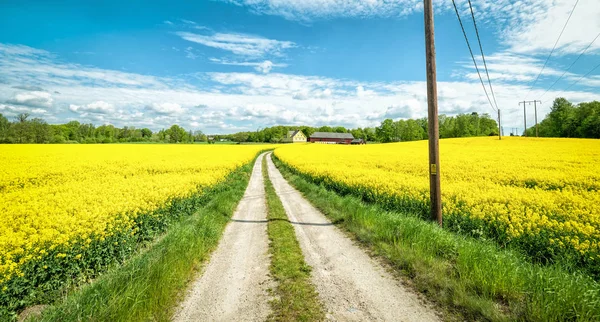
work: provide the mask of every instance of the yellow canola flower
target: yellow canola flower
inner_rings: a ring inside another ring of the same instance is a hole
[[[547,247],[568,247],[597,261],[600,250],[600,155],[600,140],[574,139],[505,138],[500,141],[496,138],[468,138],[440,140],[440,168],[443,202],[443,212],[447,219],[457,216],[485,222],[504,231],[509,239],[520,238],[546,238]],[[388,144],[378,144],[359,146],[327,145],[314,144],[282,146],[275,149],[275,155],[284,162],[300,172],[331,184],[339,184],[379,202],[387,201],[391,197],[418,203],[426,209],[429,197],[428,141],[417,141]]]
[[[19,266],[54,249],[66,250],[78,242],[90,246],[93,235],[102,240],[121,230],[130,231],[137,215],[158,209],[171,199],[185,197],[223,181],[229,173],[252,160],[266,146],[254,145],[230,146],[218,145],[147,145],[124,144],[120,145],[0,145],[0,233],[0,284],[14,275],[20,276]],[[55,257],[64,258],[68,255],[61,252]],[[82,255],[75,255],[76,260]]]

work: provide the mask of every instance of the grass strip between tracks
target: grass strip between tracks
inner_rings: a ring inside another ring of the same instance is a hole
[[[175,224],[153,244],[121,266],[115,267],[92,283],[81,288],[45,310],[39,320],[46,321],[166,321],[170,320],[176,306],[189,282],[195,277],[199,265],[207,259],[209,255],[216,247],[226,225],[229,221],[248,184],[252,169],[252,163],[242,167],[230,174],[227,180],[211,189],[209,197],[210,201],[190,216]]]
[[[348,232],[376,254],[384,258],[401,274],[408,278],[413,287],[448,312],[447,319],[501,321],[600,321],[600,285],[588,276],[578,273],[571,273],[558,266],[540,266],[527,261],[525,257],[517,252],[500,248],[492,242],[466,237],[440,229],[436,224],[422,220],[418,216],[408,213],[389,212],[374,204],[368,204],[351,195],[343,196],[314,183],[309,178],[287,166],[275,157],[273,159],[285,178],[334,223]]]
[[[268,175],[266,159],[264,157],[262,165],[268,211],[268,235],[270,242],[269,247],[271,255],[271,273],[277,283],[274,293],[276,297],[271,303],[273,312],[269,320],[280,321],[321,321],[325,319],[325,314],[322,305],[318,299],[318,295],[310,280],[311,267],[305,263],[300,246],[296,238],[294,228],[289,221],[280,199],[277,195]]]

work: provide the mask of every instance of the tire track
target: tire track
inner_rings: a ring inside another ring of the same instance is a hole
[[[378,263],[366,254],[341,232],[322,214],[316,209],[296,190],[284,179],[279,171],[274,165],[269,154],[267,158],[269,175],[274,187],[282,202],[290,221],[294,224],[296,234],[306,261],[312,268],[312,280],[328,312],[327,319],[337,321],[436,321],[440,320],[433,310],[422,303],[415,294],[407,290]]]
[[[242,199],[238,205],[231,222],[227,225],[217,248],[212,255],[209,262],[200,276],[194,283],[178,311],[174,317],[174,321],[262,321],[266,320],[271,310],[269,304],[270,297],[267,290],[272,284],[269,274],[268,240],[267,235],[266,204],[262,166],[263,153],[256,159],[248,186]]]

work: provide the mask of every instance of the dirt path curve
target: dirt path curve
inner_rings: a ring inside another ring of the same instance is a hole
[[[248,186],[242,199],[238,205],[231,222],[227,226],[217,248],[212,255],[201,276],[195,281],[175,317],[173,321],[265,321],[270,312],[269,297],[267,290],[270,286],[269,270],[270,260],[268,256],[268,245],[266,213],[266,203],[262,170],[263,153],[256,160]]]
[[[421,303],[415,294],[407,290],[378,263],[361,250],[323,215],[306,200],[285,179],[267,155],[269,176],[282,202],[290,221],[294,224],[296,234],[306,261],[312,268],[312,281],[318,291],[321,301],[325,304],[329,320],[354,321],[439,321],[439,317],[432,310]]]

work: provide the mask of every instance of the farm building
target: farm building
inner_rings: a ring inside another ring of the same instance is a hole
[[[315,132],[309,137],[309,142],[313,143],[332,144],[350,144],[354,138],[351,133],[344,133],[322,132]]]
[[[365,140],[361,138],[358,138],[351,141],[352,146],[353,145],[362,145],[366,144],[366,141]]]
[[[282,140],[283,143],[303,143],[307,142],[307,138],[303,132],[299,130],[295,130],[297,131],[288,131],[287,135],[285,136],[287,137]]]

